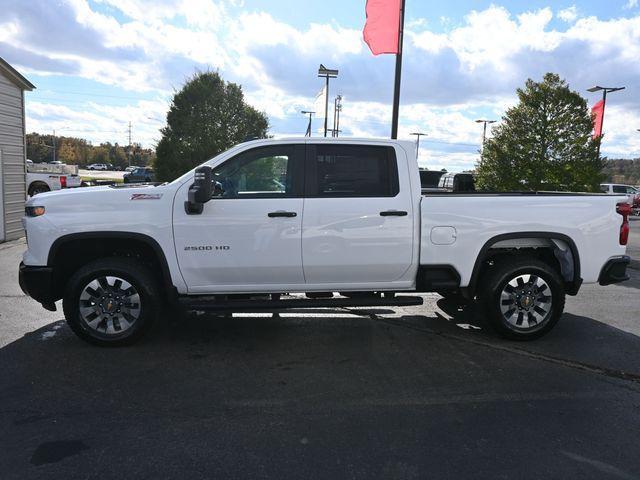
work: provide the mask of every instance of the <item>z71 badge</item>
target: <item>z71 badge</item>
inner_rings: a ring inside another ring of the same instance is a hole
[[[162,194],[135,193],[131,195],[130,200],[158,200],[162,198]]]

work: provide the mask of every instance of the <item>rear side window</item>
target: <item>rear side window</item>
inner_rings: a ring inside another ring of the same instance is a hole
[[[627,187],[623,185],[614,185],[613,188],[613,193],[618,193],[627,194]]]
[[[312,165],[309,174],[310,184],[307,191],[309,196],[330,197],[392,197],[398,194],[399,188],[395,150],[391,147],[356,145],[320,145],[315,145],[315,154],[311,158]]]
[[[440,180],[443,175],[443,172],[433,171],[426,171],[422,170],[420,173],[421,184],[422,188],[436,188],[438,185]]]

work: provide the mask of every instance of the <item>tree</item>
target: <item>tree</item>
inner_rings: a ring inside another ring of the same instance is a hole
[[[170,181],[225,150],[249,138],[265,138],[269,127],[267,116],[245,103],[241,86],[223,80],[217,72],[196,73],[174,97],[167,116],[167,126],[161,130],[162,137],[157,146],[155,167],[157,178],[162,181]]]
[[[31,160],[35,163],[42,163],[48,161],[52,158],[51,149],[45,145],[45,139],[39,134],[34,132],[26,134],[26,140],[27,158]]]
[[[492,129],[493,137],[486,140],[477,169],[477,183],[480,189],[501,191],[512,190],[550,190],[597,191],[603,176],[604,161],[597,155],[597,145],[599,141],[592,138],[593,122],[586,100],[576,92],[571,91],[565,81],[555,74],[547,72],[542,82],[527,81],[524,89],[518,89],[519,104],[507,111],[500,125]]]
[[[71,140],[63,139],[60,146],[58,155],[58,159],[63,162],[69,164],[78,164],[78,157],[74,143]]]

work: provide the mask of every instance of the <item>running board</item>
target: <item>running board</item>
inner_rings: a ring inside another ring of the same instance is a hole
[[[188,310],[240,312],[266,312],[291,309],[318,308],[397,306],[399,307],[423,305],[423,298],[418,296],[396,296],[391,298],[373,297],[350,298],[306,299],[297,298],[286,300],[217,300],[213,299],[184,297],[179,299],[180,305]]]

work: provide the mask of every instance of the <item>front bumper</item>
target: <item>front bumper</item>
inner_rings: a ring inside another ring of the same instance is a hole
[[[53,284],[53,269],[50,267],[28,266],[21,262],[19,268],[19,285],[24,293],[40,303],[48,310],[52,311],[56,311],[55,303],[55,299]]]
[[[608,285],[625,281],[630,278],[626,273],[626,269],[630,262],[630,257],[626,255],[609,259],[601,271],[598,281],[600,285]]]

